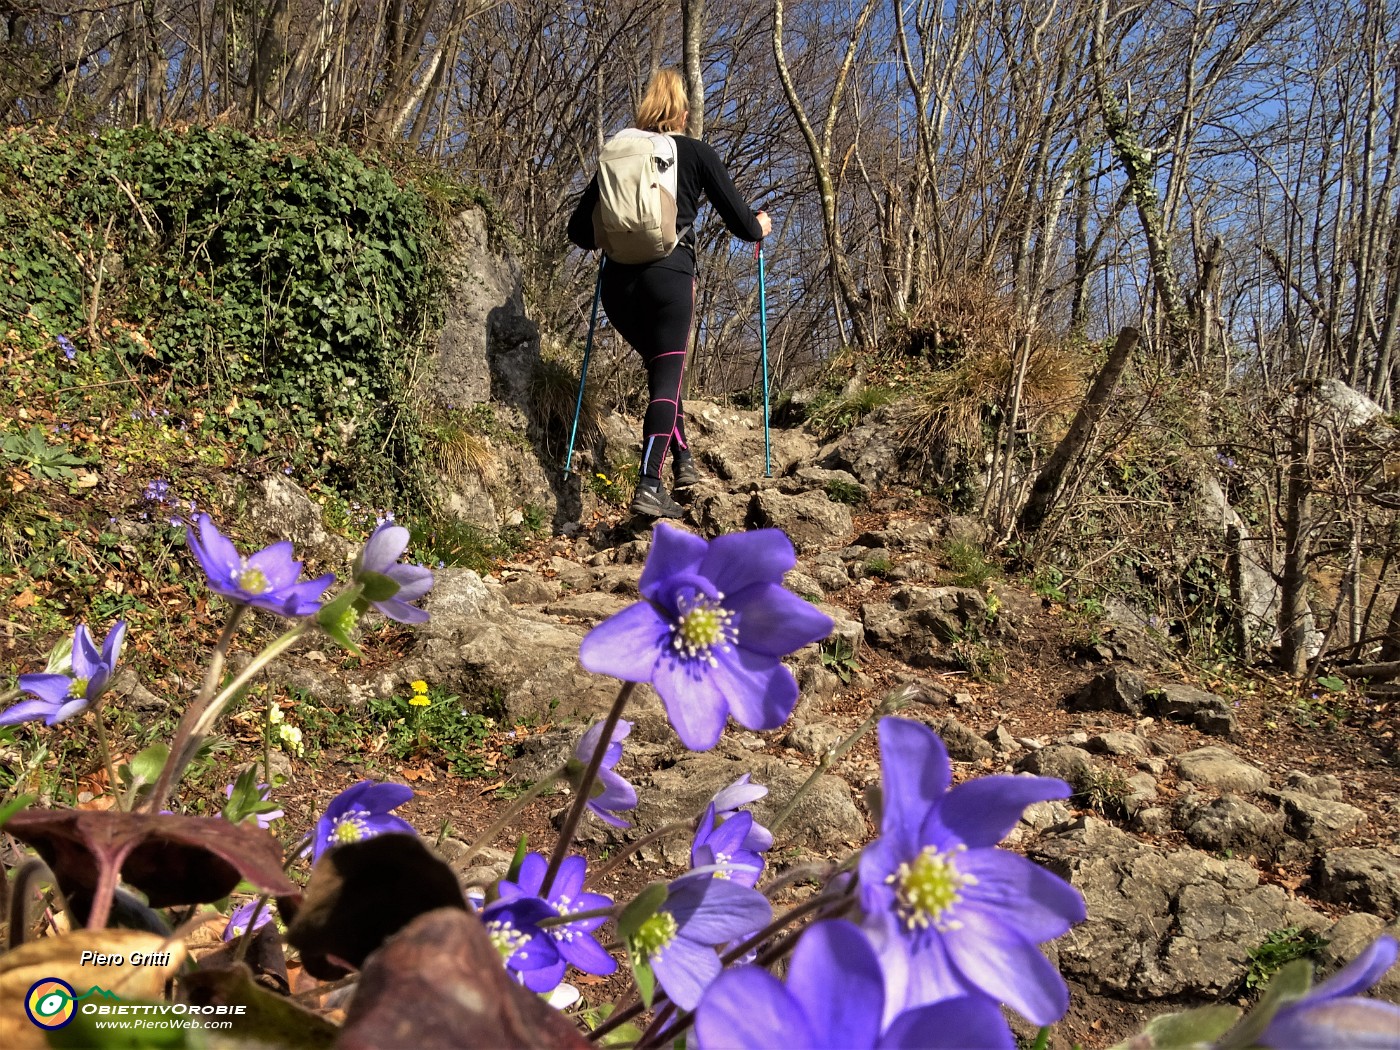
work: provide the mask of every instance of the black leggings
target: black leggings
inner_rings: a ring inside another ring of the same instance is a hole
[[[681,390],[694,306],[694,278],[688,273],[656,266],[621,266],[609,263],[603,266],[601,297],[609,322],[640,355],[648,373],[649,403],[643,420],[641,473],[645,477],[658,480],[672,439],[680,450],[686,450]]]

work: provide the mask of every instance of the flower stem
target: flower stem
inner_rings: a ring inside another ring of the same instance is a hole
[[[216,643],[199,693],[195,700],[182,714],[169,755],[153,790],[147,800],[147,808],[152,812],[159,812],[170,792],[177,772],[183,772],[183,767],[177,767],[176,760],[191,732],[200,712],[214,695],[221,677],[229,649],[248,607],[243,605],[235,605]]]
[[[108,779],[109,788],[117,805],[118,810],[125,811],[128,807],[123,802],[113,758],[106,731],[100,698],[92,707],[97,743]]]
[[[679,831],[694,832],[695,822],[691,820],[674,822],[657,829],[625,847],[601,867],[591,872],[586,879],[584,886],[597,885],[601,879],[615,870],[629,857],[651,844]]]
[[[567,764],[562,764],[516,798],[503,814],[494,821],[469,846],[465,854],[455,862],[463,868],[530,804],[567,771]]]
[[[600,917],[607,918],[615,917],[619,909],[614,906],[609,907],[569,913],[552,916],[538,920],[533,924],[541,928],[545,928],[570,924],[578,921]]]
[[[901,708],[910,702],[923,696],[923,691],[914,685],[907,685],[889,694],[857,729],[821,758],[817,766],[802,785],[796,790],[784,808],[768,825],[770,831],[776,832],[792,815],[801,799],[814,787],[818,779],[830,769],[878,723],[879,719]]]
[[[635,682],[625,682],[618,693],[604,723],[597,745],[579,784],[574,802],[569,811],[552,855],[538,895],[542,897],[547,897],[560,867],[568,852],[591,795],[592,787],[612,739],[612,734],[636,686]]]

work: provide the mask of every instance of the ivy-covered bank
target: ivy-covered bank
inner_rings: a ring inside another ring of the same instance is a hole
[[[7,135],[0,149],[0,332],[11,353],[59,351],[88,365],[79,379],[88,390],[101,382],[149,404],[206,407],[252,455],[268,455],[368,498],[414,494],[421,426],[406,404],[407,387],[433,322],[442,273],[436,261],[441,217],[467,193],[338,147],[307,140],[262,140],[229,128],[137,129],[83,135],[33,129]]]

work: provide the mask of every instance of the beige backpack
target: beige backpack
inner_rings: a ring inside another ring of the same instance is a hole
[[[687,230],[676,230],[676,208],[678,147],[672,136],[628,127],[609,140],[600,151],[597,178],[600,197],[593,214],[595,240],[610,261],[628,264],[653,262],[667,257]]]

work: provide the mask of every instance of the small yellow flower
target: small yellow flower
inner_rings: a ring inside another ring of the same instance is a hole
[[[284,750],[291,751],[299,755],[303,752],[302,734],[300,729],[287,723],[282,723],[279,728],[280,740]]]
[[[414,693],[421,694],[426,694],[428,691],[428,686],[426,682],[421,680],[417,680],[410,683]]]
[[[422,707],[430,705],[430,699],[426,694],[416,693],[408,700],[410,705]]]
[[[283,721],[283,714],[279,705],[276,701],[271,701],[267,710],[267,719],[269,723],[276,724]]]

